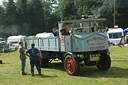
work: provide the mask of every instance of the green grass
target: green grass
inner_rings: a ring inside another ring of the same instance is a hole
[[[112,62],[111,67],[108,71],[102,71],[98,70],[96,66],[82,66],[80,67],[80,71],[78,76],[71,76],[67,74],[62,63],[59,62],[61,61],[57,61],[51,64],[49,64],[48,68],[42,68],[42,73],[45,75],[41,76],[36,75],[38,74],[36,68],[35,69],[35,76],[33,77],[31,77],[30,73],[30,69],[29,58],[27,58],[26,71],[28,74],[29,75],[22,76],[20,70],[20,62],[19,58],[18,51],[9,53],[0,53],[0,60],[4,61],[3,62],[3,64],[0,64],[0,85],[128,85],[128,47],[124,47],[120,48],[121,47],[112,46],[114,47],[110,47],[110,54]]]

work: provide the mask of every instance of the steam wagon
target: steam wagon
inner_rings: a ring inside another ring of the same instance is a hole
[[[104,25],[105,18],[97,18],[95,19],[84,19],[76,20],[62,21],[58,22],[58,26],[59,30],[64,29],[65,29],[66,32],[69,32],[69,35],[64,35],[64,39],[59,38],[62,36],[61,32],[59,32],[59,36],[53,36],[38,38],[28,38],[27,41],[27,48],[30,48],[31,43],[35,43],[35,47],[39,49],[40,50],[41,58],[42,63],[41,64],[42,67],[47,67],[50,60],[53,60],[57,58],[61,60],[64,64],[65,69],[69,75],[78,75],[80,68],[80,62],[84,61],[84,64],[88,66],[92,66],[96,65],[99,70],[107,70],[110,68],[111,64],[111,60],[109,54],[108,37],[107,39],[106,31],[107,31]]]

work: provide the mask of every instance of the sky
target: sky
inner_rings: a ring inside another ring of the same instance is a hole
[[[5,0],[0,0],[0,5],[2,5],[2,1],[3,1]]]
[[[0,0],[0,5],[2,5],[2,2],[5,1],[9,1],[7,0]],[[13,0],[15,1],[17,0]]]

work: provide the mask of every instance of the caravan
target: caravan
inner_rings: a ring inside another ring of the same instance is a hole
[[[11,46],[15,46],[16,48],[17,50],[19,46],[19,41],[22,41],[24,45],[25,48],[26,38],[26,37],[22,35],[18,35],[20,36],[11,36],[7,38],[7,43]]]
[[[124,39],[122,39],[122,42],[121,39],[124,36],[123,29],[122,28],[109,28],[109,31],[107,32],[108,39],[110,41],[111,44],[116,45],[120,43],[120,44],[124,44]],[[121,42],[121,43],[120,42]]]

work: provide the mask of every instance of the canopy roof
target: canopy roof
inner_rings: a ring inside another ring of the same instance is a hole
[[[62,21],[58,22],[61,23],[66,23],[70,24],[75,23],[79,23],[92,22],[101,22],[107,20],[104,18],[96,18],[92,19],[82,19],[74,20]]]

